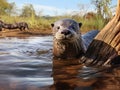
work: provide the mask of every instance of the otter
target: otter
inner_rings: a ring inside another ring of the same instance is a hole
[[[98,30],[94,30],[87,33],[83,35],[81,35],[80,29],[82,25],[82,23],[79,23],[72,19],[63,19],[56,21],[57,22],[51,24],[53,31],[52,30],[53,34],[53,53],[54,57],[60,58],[63,59],[71,59],[78,58],[83,55],[84,55],[88,47],[92,41],[93,39],[99,32]]]
[[[28,31],[29,28],[27,23],[25,22],[20,22],[12,24],[5,23],[1,21],[0,22],[0,29],[2,32],[2,28],[9,29],[9,30],[12,29],[20,29],[21,31],[27,29]]]
[[[25,29],[29,30],[28,24],[25,22],[19,22],[14,24],[21,30],[25,30]]]
[[[12,29],[17,29],[19,27],[17,25],[13,24],[9,24],[3,23],[2,26],[2,28],[9,29],[9,30]]]

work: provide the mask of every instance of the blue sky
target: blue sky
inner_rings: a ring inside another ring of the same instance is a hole
[[[80,11],[81,13],[89,11],[91,11],[95,10],[93,5],[91,4],[91,0],[61,0],[63,1],[59,0],[8,0],[8,2],[15,2],[17,6],[18,9],[19,7],[19,9],[24,5],[28,4],[32,4],[34,8],[36,11],[36,13],[38,13],[42,11],[42,14],[45,15],[56,15],[69,14],[73,14],[73,12],[74,10],[74,13]],[[116,5],[117,1],[118,0],[113,0],[112,3],[112,5]],[[77,6],[79,5],[80,7]]]

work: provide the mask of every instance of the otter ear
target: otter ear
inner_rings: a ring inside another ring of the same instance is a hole
[[[82,23],[79,23],[79,27],[83,26],[82,25]]]
[[[51,26],[54,27],[54,24],[52,22]]]

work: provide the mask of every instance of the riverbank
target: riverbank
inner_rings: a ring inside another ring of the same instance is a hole
[[[52,31],[48,30],[43,29],[45,30],[33,30],[35,29],[25,30],[21,31],[17,29],[14,30],[4,30],[0,32],[0,37],[26,37],[33,36],[46,35],[51,35],[52,33]]]

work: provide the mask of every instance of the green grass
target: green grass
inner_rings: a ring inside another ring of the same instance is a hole
[[[106,24],[105,20],[97,16],[94,18],[88,19],[84,19],[86,18],[76,16],[74,17],[66,15],[62,16],[60,16],[47,18],[43,17],[31,17],[27,18],[29,17],[24,18],[26,17],[22,17],[12,16],[13,17],[9,16],[0,16],[2,18],[0,19],[7,23],[23,22],[27,22],[28,23],[30,28],[32,29],[43,30],[47,30],[49,31],[51,27],[51,25],[49,24],[53,23],[58,20],[64,18],[70,18],[76,20],[78,22],[82,22],[83,26],[82,24],[81,30],[82,32],[86,32],[92,30],[97,30],[95,29],[100,30],[106,25]]]

